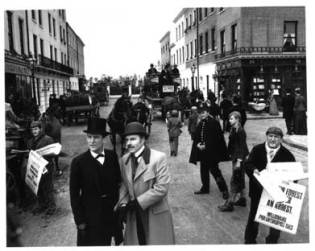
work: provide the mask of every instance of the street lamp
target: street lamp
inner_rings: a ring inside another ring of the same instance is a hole
[[[35,81],[35,77],[34,75],[35,71],[35,67],[36,59],[31,56],[31,57],[28,58],[28,60],[30,64],[31,73],[32,83],[32,87],[34,96],[33,97],[35,101],[36,105],[37,103],[36,94]]]
[[[195,64],[194,63],[191,67],[192,77],[192,91],[194,91],[195,90],[194,85],[194,75],[196,68]]]

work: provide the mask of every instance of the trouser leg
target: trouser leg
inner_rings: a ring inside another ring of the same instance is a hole
[[[280,237],[280,230],[274,229],[275,228],[271,228],[270,227],[269,234],[266,238],[266,243],[278,243],[278,241]]]
[[[246,226],[244,240],[245,238],[245,244],[255,244],[256,242],[256,238],[258,234],[259,227],[259,223],[258,223],[254,221],[256,214],[260,198],[256,199],[251,199],[250,208],[247,224]]]
[[[224,178],[220,170],[217,162],[212,162],[210,165],[210,171],[213,177],[214,177],[218,187],[221,192],[225,192],[228,191],[228,187],[227,186]]]
[[[178,151],[179,137],[175,137],[174,140],[174,151],[177,156]]]
[[[210,181],[209,168],[209,164],[205,161],[201,161],[200,164],[200,171],[202,187],[201,190],[204,191],[209,191]]]

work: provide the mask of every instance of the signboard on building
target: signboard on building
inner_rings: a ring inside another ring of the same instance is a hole
[[[8,73],[20,75],[31,75],[31,70],[27,67],[22,65],[14,64],[7,62],[5,64],[5,73]]]
[[[163,85],[162,88],[163,86],[162,92],[165,93],[170,93],[174,92],[174,86],[172,85]]]

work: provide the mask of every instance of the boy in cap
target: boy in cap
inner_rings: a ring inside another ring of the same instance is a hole
[[[294,162],[295,158],[291,152],[281,144],[282,142],[283,133],[281,129],[277,127],[270,127],[266,132],[266,142],[254,146],[247,159],[244,163],[245,171],[249,178],[249,197],[251,198],[250,209],[248,220],[245,232],[245,244],[256,244],[256,238],[258,234],[259,223],[254,221],[255,217],[258,207],[263,188],[253,175],[255,173],[259,174],[261,170],[268,168],[268,163],[273,162]],[[265,239],[266,243],[277,243],[280,236],[280,231],[270,227],[269,235]]]
[[[32,213],[37,214],[46,211],[46,214],[49,215],[53,214],[55,212],[56,208],[55,200],[53,192],[53,172],[54,168],[52,158],[47,156],[42,156],[49,162],[46,166],[47,172],[42,175],[40,182],[37,196],[38,200],[38,207]],[[40,121],[33,121],[30,126],[32,137],[27,142],[27,148],[31,150],[36,150],[46,146],[54,143],[53,139],[45,134],[42,130],[42,125]]]
[[[126,215],[126,226],[124,240],[124,245],[166,245],[175,244],[174,228],[170,209],[167,197],[170,180],[170,175],[166,156],[164,153],[149,148],[145,143],[147,135],[145,128],[138,122],[130,122],[126,127],[124,134],[126,144],[128,151],[120,160],[120,164],[122,179],[120,190],[119,203],[115,206],[122,216]]]
[[[121,230],[117,225],[116,216],[113,209],[118,199],[118,192],[120,180],[120,170],[117,156],[114,151],[105,149],[104,142],[105,137],[109,134],[106,130],[106,120],[99,118],[92,118],[88,120],[87,130],[85,130],[88,147],[89,149],[72,160],[70,176],[70,198],[72,211],[74,216],[74,220],[77,227],[77,246],[110,246],[113,235],[117,245],[123,240],[119,239]]]

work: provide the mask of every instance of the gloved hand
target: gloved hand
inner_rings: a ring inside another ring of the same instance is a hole
[[[131,210],[129,211],[135,210],[140,207],[140,206],[137,200],[135,199],[136,200],[129,201],[126,206],[127,211]]]
[[[127,211],[127,207],[126,204],[122,206],[120,206],[117,210],[118,216],[118,220],[119,224],[123,224],[121,223],[126,222]]]

